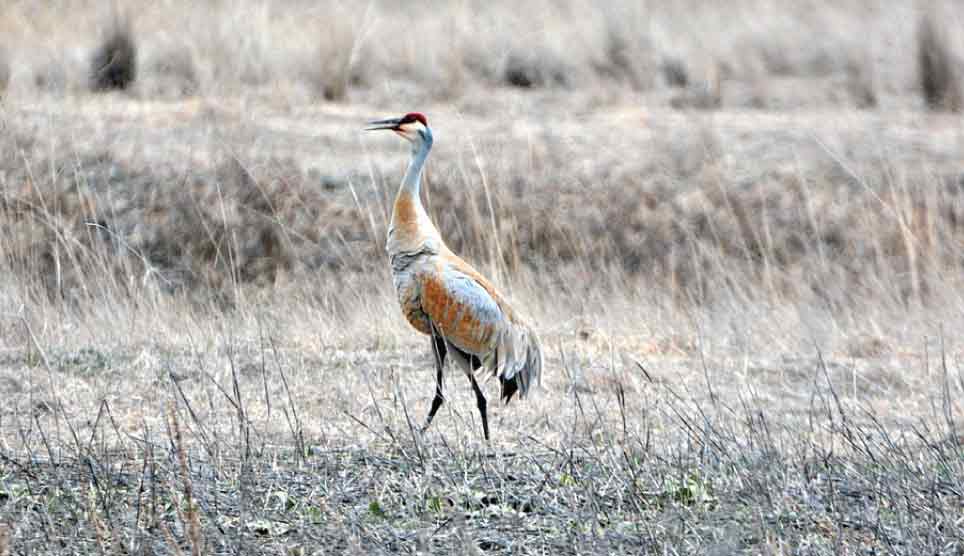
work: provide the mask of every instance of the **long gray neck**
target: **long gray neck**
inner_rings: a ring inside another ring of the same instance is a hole
[[[423,167],[432,145],[432,138],[429,132],[425,132],[413,146],[412,156],[398,192],[393,209],[386,247],[389,254],[393,256],[398,253],[420,251],[425,249],[437,253],[443,243],[437,229],[432,222],[420,200],[420,184]]]
[[[420,185],[423,168],[432,146],[432,138],[429,136],[422,141],[416,142],[413,146],[412,155],[401,185],[401,190],[409,193],[413,195],[415,199],[419,198]]]

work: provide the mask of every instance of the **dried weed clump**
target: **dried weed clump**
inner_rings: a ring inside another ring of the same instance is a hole
[[[6,91],[10,81],[11,73],[9,54],[4,47],[0,46],[0,99],[2,99]]]
[[[565,87],[572,84],[571,70],[567,68],[563,58],[547,47],[534,51],[515,50],[509,53],[504,63],[503,72],[503,80],[505,84],[519,88],[539,88],[553,86]]]
[[[347,25],[337,25],[321,34],[322,38],[317,48],[316,65],[310,68],[308,73],[315,88],[326,101],[343,101],[347,99],[349,91],[352,87],[363,86],[367,81],[366,69],[371,62],[364,59],[365,53],[360,42],[361,38],[353,28]]]
[[[679,58],[670,56],[664,59],[660,66],[661,71],[667,84],[671,87],[685,87],[689,84],[690,80],[689,72],[684,61]]]
[[[624,14],[616,9],[607,13],[603,33],[603,47],[602,56],[595,63],[595,69],[601,77],[623,82],[638,90],[651,89],[656,83],[656,77],[659,72],[656,56],[656,48],[652,41],[644,32],[635,28],[631,22],[624,19]],[[676,59],[673,68],[663,72],[669,86],[678,86],[679,80],[686,81],[686,70],[681,60]]]
[[[4,524],[0,524],[0,556],[9,556],[10,552],[10,529],[8,525]]]
[[[137,49],[133,29],[129,21],[121,22],[115,21],[101,43],[93,52],[90,63],[90,81],[91,89],[95,91],[126,90],[133,84],[137,76]]]
[[[868,54],[850,56],[847,61],[845,86],[856,108],[869,109],[877,107],[879,102],[879,90],[878,77],[871,58]]]
[[[58,92],[64,92],[68,87],[68,72],[63,60],[56,55],[51,53],[46,53],[41,56],[42,61],[32,67],[32,79],[34,87],[39,90]]]
[[[195,95],[201,90],[201,80],[194,55],[187,44],[179,43],[163,44],[146,56],[140,84],[147,97],[176,98]]]
[[[962,87],[960,64],[951,47],[948,36],[949,32],[939,19],[934,9],[925,12],[919,20],[917,32],[917,60],[920,85],[926,105],[933,110],[944,110],[958,112],[964,107],[964,95]]]

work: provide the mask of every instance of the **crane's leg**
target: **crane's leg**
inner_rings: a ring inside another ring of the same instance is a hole
[[[437,408],[442,405],[443,399],[441,394],[442,366],[446,353],[451,352],[453,358],[462,368],[468,377],[475,393],[478,407],[482,421],[485,440],[489,442],[489,430],[487,418],[487,401],[474,376],[474,371],[480,367],[482,363],[477,356],[464,352],[455,346],[447,343],[438,331],[433,328],[433,348],[436,354],[442,354],[437,358],[438,370],[438,378],[436,396],[433,403],[426,428],[431,421]]]
[[[433,326],[432,343],[432,349],[436,365],[436,390],[426,422],[422,429],[422,433],[427,430],[439,408],[441,407],[444,401],[444,397],[442,393],[443,372],[445,356],[447,352],[444,339],[437,332]]]
[[[477,406],[481,416],[484,436],[487,443],[489,440],[489,429],[487,419],[487,401],[476,380],[474,374],[468,374],[477,399]]]

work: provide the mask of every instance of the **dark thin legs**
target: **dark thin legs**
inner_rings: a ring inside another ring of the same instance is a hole
[[[487,419],[487,402],[473,374],[468,374],[477,399],[477,406],[481,416],[484,436],[487,443],[489,440],[489,429]]]
[[[444,397],[442,391],[444,362],[448,351],[443,337],[433,327],[432,348],[436,365],[436,390],[426,422],[421,431],[426,431],[433,420],[435,415],[444,402]],[[472,371],[467,371],[477,402],[477,406],[481,416],[485,440],[489,442],[489,430],[487,418],[487,401],[476,380]],[[478,357],[462,352],[453,346],[454,353],[453,357],[465,359],[461,363],[470,365],[473,371],[481,366],[481,362]]]
[[[433,330],[432,348],[436,364],[436,390],[426,422],[422,429],[423,433],[430,425],[436,413],[443,403],[444,399],[442,392],[443,372],[446,349],[444,339]]]

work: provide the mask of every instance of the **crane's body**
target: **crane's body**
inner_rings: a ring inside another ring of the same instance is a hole
[[[525,397],[532,382],[540,379],[543,360],[540,342],[534,331],[512,308],[495,287],[470,265],[451,251],[430,219],[419,198],[422,169],[434,140],[423,115],[411,112],[402,118],[372,122],[370,129],[390,129],[412,143],[412,157],[395,200],[386,246],[391,263],[394,283],[403,315],[416,330],[430,336],[436,365],[436,391],[425,427],[429,425],[443,402],[442,382],[445,359],[448,354],[468,376],[476,396],[485,438],[489,439],[486,400],[475,378],[475,371],[480,368],[489,371],[500,379],[502,398],[507,404],[516,392]]]

